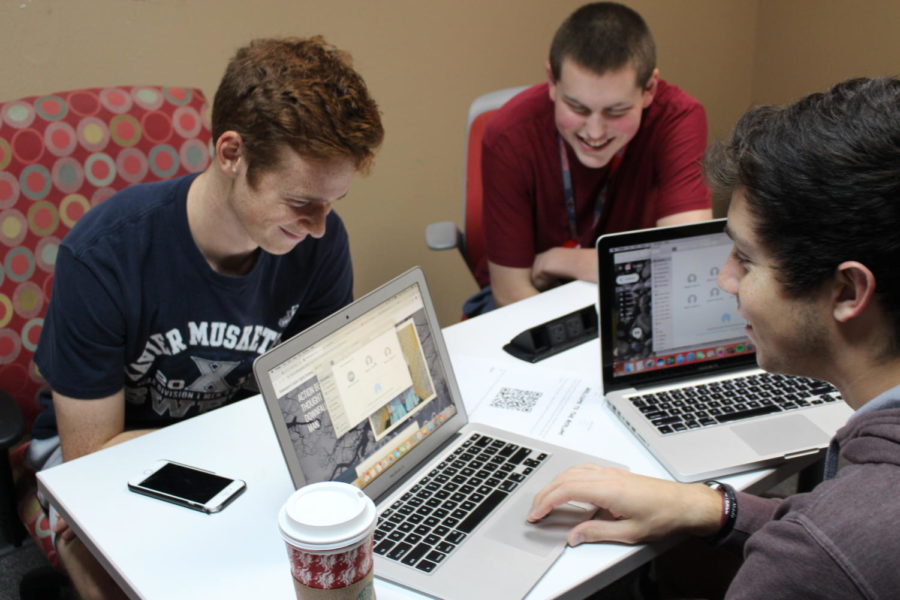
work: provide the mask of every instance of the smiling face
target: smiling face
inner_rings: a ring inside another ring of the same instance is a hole
[[[271,254],[280,255],[287,253],[308,236],[319,238],[325,234],[326,218],[334,202],[347,194],[356,169],[354,163],[348,159],[339,159],[323,162],[306,159],[287,148],[281,148],[278,165],[273,169],[259,173],[255,187],[250,187],[246,175],[246,163],[241,161],[229,202],[249,241]]]
[[[645,89],[636,84],[636,73],[632,66],[598,75],[567,58],[562,61],[559,80],[554,81],[551,73],[549,92],[554,105],[556,126],[561,136],[574,150],[580,162],[588,168],[603,168],[636,134],[640,126],[643,109],[651,103],[656,89],[657,77],[655,72]]]
[[[754,220],[741,191],[733,193],[728,212],[727,232],[735,244],[718,276],[718,285],[725,291],[736,296],[740,314],[747,322],[746,333],[756,346],[757,362],[766,371],[819,377],[830,354],[828,325],[831,313],[827,292],[823,289],[807,297],[795,297],[788,294],[778,279],[778,267],[773,258],[760,243],[753,228]]]

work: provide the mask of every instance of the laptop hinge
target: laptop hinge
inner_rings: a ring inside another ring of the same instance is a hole
[[[758,367],[745,363],[731,367],[718,366],[715,370],[710,368],[709,372],[697,371],[676,375],[669,373],[663,373],[658,377],[650,378],[640,381],[632,381],[623,382],[619,385],[615,384],[604,390],[605,394],[624,389],[635,389],[643,392],[647,389],[659,386],[666,387],[674,387],[686,384],[699,384],[707,377],[715,380],[726,379],[732,376],[739,376],[745,374],[751,374],[758,371]]]

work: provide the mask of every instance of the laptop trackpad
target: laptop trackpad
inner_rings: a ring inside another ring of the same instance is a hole
[[[542,557],[555,550],[557,551],[565,545],[568,532],[577,524],[590,518],[596,510],[572,504],[566,504],[556,508],[550,515],[537,524],[528,523],[525,518],[530,510],[532,502],[532,494],[518,494],[520,498],[514,498],[511,506],[502,506],[503,514],[486,531],[486,536],[494,540]]]
[[[810,448],[820,447],[827,444],[829,436],[811,421],[802,415],[790,415],[779,419],[733,426],[732,430],[758,453],[765,456]]]

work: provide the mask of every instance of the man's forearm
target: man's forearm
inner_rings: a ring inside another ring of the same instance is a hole
[[[537,255],[532,270],[532,279],[540,290],[542,283],[555,282],[561,280],[582,280],[596,283],[598,279],[598,272],[596,251],[592,248],[571,248],[555,247]]]
[[[525,285],[516,286],[511,289],[506,289],[506,286],[496,286],[492,285],[492,293],[494,297],[495,303],[498,307],[505,306],[527,298],[539,294],[541,290],[539,290],[532,285],[524,286]]]
[[[125,431],[117,435],[102,445],[102,448],[107,448],[141,436],[156,430],[154,429],[141,429],[139,430],[131,430]]]
[[[504,306],[538,294],[540,290],[533,285],[531,278],[531,268],[525,268],[505,267],[488,261],[492,293],[497,306]]]
[[[63,459],[67,461],[92,453],[112,443],[115,438],[124,433],[124,390],[107,397],[91,399],[77,399],[53,392],[53,400]]]

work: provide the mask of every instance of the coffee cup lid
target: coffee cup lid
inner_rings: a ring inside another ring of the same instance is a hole
[[[306,485],[293,493],[279,511],[278,520],[282,535],[287,542],[302,549],[313,551],[328,551],[355,545],[372,533],[376,519],[376,511],[373,501],[358,488],[350,484],[330,481]]]

